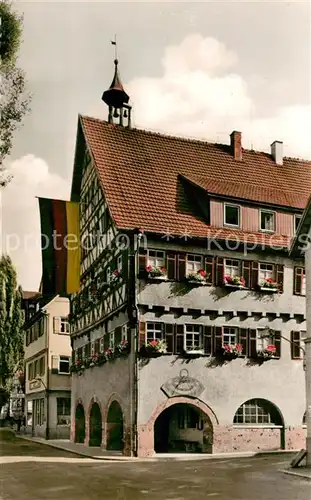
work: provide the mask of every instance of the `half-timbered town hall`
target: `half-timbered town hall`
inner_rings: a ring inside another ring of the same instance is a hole
[[[301,342],[305,329],[305,278],[303,262],[289,257],[289,246],[296,231],[310,192],[311,180],[311,163],[283,156],[283,144],[275,140],[269,153],[243,149],[241,132],[233,131],[225,145],[153,133],[131,127],[131,102],[120,81],[117,60],[112,85],[103,95],[103,117],[108,112],[107,121],[79,115],[71,199],[80,203],[80,232],[82,245],[80,291],[71,298],[72,376],[72,409],[71,440],[142,457],[159,453],[194,452],[212,453],[303,448],[305,441],[305,389]]]

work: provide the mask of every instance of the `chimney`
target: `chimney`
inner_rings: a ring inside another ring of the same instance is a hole
[[[234,131],[230,134],[231,146],[231,151],[233,155],[235,160],[241,161],[242,159],[242,136],[241,132],[235,131]]]
[[[274,141],[271,145],[271,154],[274,160],[277,165],[283,165],[283,142],[279,141]]]

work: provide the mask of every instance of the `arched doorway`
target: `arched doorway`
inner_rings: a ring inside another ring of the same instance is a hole
[[[102,440],[102,418],[100,408],[98,404],[94,402],[91,407],[89,425],[90,425],[89,440],[89,446],[101,446]]]
[[[82,404],[78,404],[76,408],[75,417],[75,442],[78,443],[84,443],[85,437],[85,416],[84,409]]]
[[[110,405],[108,412],[107,419],[107,450],[114,450],[123,451],[124,444],[123,433],[123,416],[121,407],[117,401],[113,401]]]
[[[284,423],[282,415],[280,411],[274,404],[267,400],[263,399],[251,399],[242,404],[236,411],[233,421],[236,433],[235,440],[235,444],[238,450],[243,451],[247,448],[247,450],[272,450],[285,449],[285,438]],[[241,425],[241,429],[237,428]]]
[[[189,453],[212,453],[213,437],[213,427],[210,418],[199,408],[191,404],[185,403],[177,403],[164,410],[158,417],[154,424],[154,449],[156,453],[178,453],[182,452]]]

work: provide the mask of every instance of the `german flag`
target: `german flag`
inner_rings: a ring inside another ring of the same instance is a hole
[[[39,203],[41,227],[41,238],[42,260],[43,273],[42,284],[42,294],[54,294],[67,295],[78,292],[80,285],[80,254],[81,250],[80,243],[79,218],[79,203],[53,199],[39,198]]]

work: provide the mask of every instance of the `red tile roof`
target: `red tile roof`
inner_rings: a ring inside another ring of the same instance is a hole
[[[131,229],[142,227],[147,231],[163,234],[168,231],[174,235],[182,235],[187,230],[192,237],[211,237],[220,230],[209,227],[203,217],[194,214],[193,208],[184,191],[180,175],[212,195],[237,198],[259,203],[295,209],[302,209],[306,206],[311,186],[311,162],[290,158],[284,158],[282,166],[276,165],[270,154],[243,149],[243,161],[235,161],[231,153],[230,146],[168,136],[137,129],[130,129],[118,126],[91,117],[80,117],[85,138],[94,160],[103,189],[115,223],[119,229]],[[239,231],[222,229],[222,235],[226,238],[229,233],[251,238],[256,236]],[[287,246],[290,241],[287,237],[274,235],[275,246]],[[258,233],[256,237],[270,239],[271,236]]]

